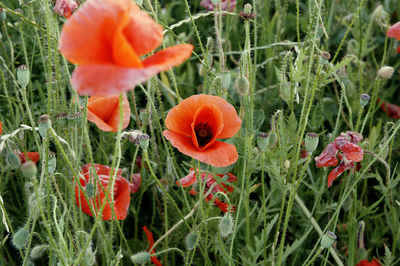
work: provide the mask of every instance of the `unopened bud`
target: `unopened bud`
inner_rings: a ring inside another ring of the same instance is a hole
[[[277,139],[277,135],[273,130],[269,135],[268,137],[269,141],[269,146],[271,147],[277,143],[278,137]]]
[[[150,260],[150,256],[149,252],[145,251],[141,251],[131,256],[131,260],[133,263],[142,264],[143,264],[149,261]]]
[[[394,68],[389,66],[385,66],[381,68],[378,72],[378,77],[382,79],[387,80],[391,79],[392,76],[394,72]]]
[[[17,169],[20,168],[21,164],[21,161],[19,157],[16,153],[12,151],[7,154],[6,161],[8,165],[9,166],[13,169]]]
[[[285,160],[284,162],[284,166],[287,171],[290,167],[290,163],[291,164],[289,160]]]
[[[230,85],[231,81],[231,76],[229,71],[226,70],[222,72],[221,75],[222,82],[222,86],[224,89],[228,89]]]
[[[30,160],[27,160],[26,162],[21,165],[21,171],[24,177],[29,178],[34,178],[36,176],[37,172],[37,168],[35,163]]]
[[[249,82],[247,78],[245,76],[241,75],[236,81],[235,84],[236,88],[240,95],[242,95],[242,96],[247,94],[249,89]]]
[[[222,237],[226,237],[230,235],[232,233],[233,229],[233,220],[230,214],[225,214],[220,220],[219,225],[218,225],[220,233]]]
[[[260,133],[258,136],[257,140],[257,144],[261,151],[265,151],[267,148],[269,144],[269,139],[267,134],[265,133]]]
[[[220,75],[219,75],[217,76],[216,76],[212,82],[211,87],[212,85],[212,91],[215,92],[219,92],[222,87],[222,79]]]
[[[6,20],[6,13],[4,9],[2,8],[0,8],[0,22],[2,22]]]
[[[33,247],[31,251],[30,255],[33,259],[37,259],[41,257],[44,253],[44,252],[48,250],[49,246],[47,245],[38,245],[34,247]]]
[[[41,116],[40,117],[38,121],[39,125],[39,134],[40,134],[42,138],[46,139],[47,137],[47,131],[50,127],[51,129],[51,120],[50,120],[48,115],[45,114]]]
[[[330,248],[333,244],[337,238],[336,236],[333,232],[329,231],[328,230],[322,238],[321,243],[321,247],[324,248]]]
[[[190,232],[185,238],[185,245],[186,249],[191,250],[193,250],[197,241],[198,235],[196,233],[192,232]]]
[[[26,87],[29,83],[30,78],[30,74],[29,67],[25,65],[20,65],[17,69],[17,80],[21,87]]]
[[[252,14],[251,13],[252,9],[252,5],[249,3],[248,3],[244,5],[244,9],[243,10],[246,15]]]
[[[369,103],[370,97],[368,94],[362,94],[360,98],[360,103],[361,107],[364,107]]]
[[[29,232],[24,228],[21,228],[13,235],[12,240],[12,244],[18,249],[23,249],[26,245],[28,241],[29,236]]]
[[[306,135],[305,142],[305,146],[306,150],[310,153],[314,152],[318,145],[319,140],[319,136],[315,133],[307,133]]]

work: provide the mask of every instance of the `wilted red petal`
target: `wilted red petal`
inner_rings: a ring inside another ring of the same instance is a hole
[[[216,141],[210,146],[206,149],[201,151],[194,146],[192,142],[191,138],[173,132],[168,130],[164,130],[163,134],[165,138],[169,140],[173,146],[179,150],[180,152],[200,161],[216,167],[225,167],[230,165],[236,162],[238,158],[238,154],[235,146],[234,145],[218,141]]]
[[[118,130],[120,117],[119,100],[119,95],[112,96],[104,96],[90,97],[88,101],[87,110],[87,119],[97,125],[99,129],[108,132],[117,132]],[[129,103],[127,99],[125,92],[123,95],[123,120],[122,129],[124,129],[129,125],[131,112]]]
[[[370,263],[367,259],[359,261],[356,265],[357,266],[381,266],[381,264],[375,257]]]
[[[357,132],[348,131],[347,130],[346,135],[350,137],[350,141],[355,144],[358,144],[363,138],[362,134],[361,134]]]
[[[338,166],[331,171],[328,177],[328,188],[332,186],[333,181],[338,177],[345,171],[354,167],[354,163],[352,162],[346,164],[343,160]]]
[[[69,18],[78,6],[74,0],[57,0],[53,10],[60,15],[64,16],[65,18]]]
[[[379,99],[378,98],[378,102],[382,103],[381,104],[380,106],[382,110],[386,113],[387,113],[388,116],[392,118],[399,119],[400,117],[400,107],[394,104],[391,104],[383,101]]]
[[[388,37],[392,37],[398,39],[396,40],[400,40],[400,21],[390,27],[389,28],[386,34]]]
[[[134,173],[136,174],[132,174],[132,176],[130,186],[130,191],[131,193],[135,193],[139,190],[141,183],[141,174],[139,173]]]
[[[142,227],[146,235],[148,241],[150,245],[148,249],[149,250],[153,247],[154,243],[154,240],[152,232],[149,230],[148,230],[147,226],[144,226]],[[158,260],[156,256],[151,256],[152,263],[158,266],[162,266],[161,262]],[[154,254],[155,252],[154,248],[150,253],[150,254]]]
[[[191,168],[189,174],[184,177],[180,179],[180,184],[177,180],[176,182],[177,186],[182,185],[182,187],[187,187],[191,185],[192,185],[197,182],[196,172],[195,172],[193,168]]]
[[[315,158],[317,168],[318,167],[323,167],[332,166],[336,166],[338,163],[338,161],[336,157],[338,150],[338,149],[333,142],[327,145],[327,146],[319,156]]]
[[[358,162],[362,161],[364,152],[363,149],[355,144],[351,143],[346,143],[341,147],[341,151],[345,154],[346,158],[351,161]]]

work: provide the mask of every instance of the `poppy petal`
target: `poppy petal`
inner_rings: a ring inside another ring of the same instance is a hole
[[[178,186],[181,185],[183,187],[187,187],[191,185],[192,185],[197,182],[197,179],[196,174],[193,168],[191,168],[189,174],[182,178],[178,181],[176,181],[176,183]],[[179,182],[180,180],[180,183]]]
[[[125,12],[122,6],[120,5],[121,1],[99,0],[87,1],[68,19],[64,25],[60,36],[59,49],[63,56],[75,64],[102,64],[113,63],[112,50],[112,42],[113,34],[121,22],[128,23],[123,21],[119,20],[119,16]]]
[[[388,116],[392,118],[399,119],[400,117],[400,106],[394,105],[396,104],[391,104],[383,101],[379,99],[377,100],[380,104],[381,103],[380,107]]]
[[[167,70],[172,67],[178,65],[182,63],[189,58],[192,53],[193,49],[193,45],[189,44],[179,44],[165,49],[157,52],[153,55],[146,58],[142,61],[144,67],[156,67],[161,70],[159,72]]]
[[[152,232],[146,227],[148,226],[143,226],[142,228],[144,231],[146,235],[148,241],[150,245],[148,250],[149,250],[153,247],[154,243],[154,240]],[[156,256],[151,256],[151,261],[157,266],[162,266],[161,262],[158,260]],[[150,254],[154,254],[155,252],[154,248],[150,253]]]
[[[341,151],[345,154],[346,158],[351,161],[358,162],[362,161],[364,152],[363,153],[363,149],[355,144],[351,143],[346,143],[341,147]]]
[[[141,177],[140,173],[135,173],[134,175],[133,173],[131,180],[132,178],[132,182],[130,184],[130,191],[131,193],[135,193],[139,190],[141,183]]]
[[[328,188],[332,186],[333,181],[338,177],[345,171],[354,167],[354,163],[353,162],[346,164],[343,160],[338,166],[331,171],[328,177]]]
[[[130,106],[129,102],[125,93],[123,95],[123,118],[122,129],[124,129],[129,125],[131,112]],[[118,104],[118,108],[115,108],[113,114],[112,112],[111,116],[107,122],[113,129],[112,131],[115,132],[119,131],[118,130],[120,118],[120,113],[119,106]]]
[[[225,167],[230,165],[236,162],[238,158],[238,154],[235,146],[234,145],[218,141],[216,141],[210,146],[205,150],[199,151],[193,144],[191,138],[173,132],[168,130],[164,130],[163,134],[171,143],[171,144],[181,152],[191,157],[200,161],[216,167]]]
[[[119,102],[119,97],[117,96],[97,96],[95,97],[91,97],[88,99],[88,103],[87,107],[89,112],[98,116],[101,120],[106,121],[109,119],[113,111],[117,106]]]
[[[356,265],[357,266],[381,266],[381,264],[375,257],[370,263],[367,259],[359,261]]]
[[[192,133],[191,125],[194,119],[194,115],[199,108],[204,105],[208,104],[212,104],[218,107],[222,114],[224,126],[223,130],[219,134],[217,138],[229,138],[235,135],[240,128],[241,124],[241,120],[238,116],[234,107],[222,98],[216,96],[200,94],[201,95],[194,95],[184,100],[170,110],[165,120],[166,126],[169,130],[185,135],[190,136]]]
[[[327,145],[327,146],[319,156],[315,158],[317,168],[318,167],[323,167],[332,166],[336,166],[338,163],[338,159],[337,161],[336,155],[338,151],[338,149],[333,142]]]
[[[396,40],[400,40],[400,21],[390,27],[389,28],[386,34],[388,37],[392,37],[398,39]]]

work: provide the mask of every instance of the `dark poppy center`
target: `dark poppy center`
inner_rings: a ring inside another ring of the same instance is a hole
[[[213,131],[211,127],[206,123],[201,122],[195,126],[195,132],[197,140],[199,147],[203,147],[211,141],[213,137]]]

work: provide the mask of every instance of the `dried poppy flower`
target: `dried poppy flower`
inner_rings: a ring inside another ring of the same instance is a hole
[[[386,34],[388,37],[392,37],[398,39],[396,40],[400,41],[400,21],[390,27],[389,28]],[[397,49],[397,52],[400,52],[400,44]]]
[[[331,171],[328,177],[328,188],[332,186],[333,181],[338,177],[345,171],[351,169],[355,167],[355,162],[362,162],[364,152],[361,147],[357,145],[362,139],[362,135],[356,132],[347,131],[346,133],[341,133],[341,135],[335,139],[335,141],[329,144],[319,156],[315,158],[317,168],[318,167],[322,167],[335,166],[339,163],[338,159],[341,161],[337,167]]]
[[[81,94],[96,96],[113,95],[130,89],[140,82],[144,82],[158,73],[180,64],[192,54],[193,46],[189,44],[177,45],[158,52],[142,60],[143,56],[153,51],[162,43],[163,35],[162,27],[156,23],[131,0],[88,0],[78,9],[64,25],[61,34],[59,48],[61,53],[72,63],[79,65],[72,74],[71,82],[73,87]]]
[[[234,107],[230,104],[220,97],[208,95],[194,95],[182,101],[170,110],[165,121],[168,130],[164,130],[163,134],[171,143],[176,148],[181,152],[191,157],[200,161],[216,167],[225,167],[236,162],[238,158],[238,153],[234,145],[219,141],[216,139],[232,138],[240,128],[241,124],[241,120],[238,116]]]
[[[143,226],[142,228],[144,231],[146,235],[148,241],[150,245],[149,246],[148,251],[152,248],[154,244],[154,240],[152,232],[149,230],[148,230],[147,226]],[[152,261],[154,265],[161,266],[162,266],[161,262],[158,260],[156,256],[151,256],[151,261]],[[155,250],[154,249],[149,253],[151,254],[155,254]]]
[[[357,266],[381,266],[381,264],[375,257],[370,263],[367,259],[359,261],[356,265]]]
[[[222,186],[219,185],[211,174],[202,172],[201,175],[201,179],[206,182],[204,194],[206,194],[213,185],[211,194],[210,192],[205,199],[207,201],[213,200],[214,204],[219,207],[220,210],[224,212],[228,212],[228,204],[219,200],[218,198],[214,197],[214,192],[221,192],[225,193],[234,191],[233,187],[229,186],[225,183],[221,183]],[[181,185],[184,187],[192,186],[197,183],[197,176],[195,176],[200,174],[198,169],[191,168],[188,175],[180,179],[180,184],[178,181],[176,182],[178,186]],[[226,182],[232,182],[237,181],[237,177],[230,173],[225,174],[227,175],[216,174],[223,179],[226,175],[227,177]],[[193,188],[188,192],[192,195],[196,195],[198,192]],[[234,210],[234,206],[232,209]]]
[[[98,128],[104,131],[109,132],[117,132],[118,130],[120,118],[120,111],[119,98],[118,94],[113,96],[97,96],[88,98],[87,113],[87,119],[92,122],[96,124]],[[129,125],[131,112],[129,103],[127,99],[125,92],[123,98],[123,122],[122,129],[124,129]]]
[[[121,176],[122,170],[118,168],[113,193],[114,206],[114,211],[117,220],[122,220],[126,218],[129,205],[130,205],[130,194],[136,192],[140,183],[141,178],[139,173],[133,176],[133,183],[128,182],[125,178]],[[105,198],[105,189],[111,189],[111,185],[109,188],[110,176],[114,175],[111,171],[111,167],[105,165],[95,164],[94,168],[101,184],[97,183],[97,188],[95,192],[89,200],[96,212],[100,209],[105,200],[106,202],[102,214],[104,220],[112,220],[112,212],[110,203],[111,201],[111,196],[109,193],[109,200]],[[75,185],[75,197],[77,205],[81,208],[83,212],[91,216],[93,216],[90,206],[85,197],[83,192],[78,184]],[[88,190],[88,184],[95,185],[95,176],[91,174],[91,164],[86,164],[81,168],[81,172],[84,177],[79,179],[79,181],[83,189]]]
[[[390,117],[392,118],[399,119],[400,117],[400,107],[394,104],[391,104],[383,101],[379,99],[378,98],[378,103],[380,103],[380,106],[383,111]]]
[[[18,155],[20,159],[21,164],[25,163],[28,160],[30,160],[33,161],[36,165],[40,158],[40,157],[38,152],[25,152],[27,153],[22,152],[18,152]]]
[[[53,10],[60,15],[64,16],[65,18],[69,18],[77,7],[78,7],[77,3],[73,0],[57,0]]]
[[[221,0],[216,2],[218,3],[214,4],[212,0],[202,0],[200,3],[201,7],[202,6],[209,11],[213,11],[216,7],[217,10],[219,10],[219,3],[221,6],[221,10],[224,11],[228,11],[228,4],[229,6],[229,10],[231,13],[234,9],[236,4],[236,0]]]

